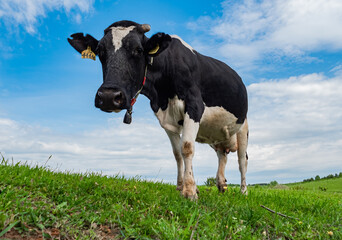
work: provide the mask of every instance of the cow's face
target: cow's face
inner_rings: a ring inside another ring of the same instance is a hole
[[[156,34],[149,39],[143,34],[151,29],[147,23],[142,25],[128,21],[121,21],[113,24],[105,30],[103,38],[99,41],[87,34],[84,38],[83,33],[77,33],[70,36],[74,39],[68,39],[69,43],[80,53],[88,47],[98,56],[102,64],[103,76],[103,83],[98,90],[95,97],[95,106],[106,112],[118,112],[124,109],[130,109],[131,100],[141,87],[143,81],[146,64],[149,56],[156,56],[166,48],[171,40],[170,36],[162,33]],[[151,50],[158,48],[158,51],[151,53]]]

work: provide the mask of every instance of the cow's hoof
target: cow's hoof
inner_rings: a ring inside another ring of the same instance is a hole
[[[198,190],[197,187],[195,192],[191,191],[187,190],[189,191],[181,191],[181,195],[184,197],[193,201],[198,199],[198,195],[197,192]]]
[[[223,183],[225,184],[221,184],[217,185],[219,192],[224,193],[227,189],[227,184]]]
[[[185,194],[187,195],[182,194],[183,196],[184,197],[192,201],[197,201],[198,197],[198,195],[196,194],[191,195],[189,194]]]
[[[247,196],[248,194],[247,187],[245,186],[241,186],[241,189],[240,190],[242,194]]]
[[[190,199],[192,201],[197,201],[198,200],[198,196],[196,193],[195,195],[189,196],[188,199]]]

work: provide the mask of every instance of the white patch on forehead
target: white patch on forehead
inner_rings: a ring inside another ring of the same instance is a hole
[[[171,35],[171,37],[179,40],[179,42],[180,40],[182,44],[187,48],[193,52],[191,53],[194,53],[195,55],[194,49],[187,43],[177,35]]]
[[[112,41],[114,48],[115,52],[121,48],[122,46],[122,42],[123,38],[129,34],[136,26],[124,27],[121,26],[117,27],[113,27],[111,28],[112,32]]]

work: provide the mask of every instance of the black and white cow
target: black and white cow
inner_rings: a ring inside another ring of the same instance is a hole
[[[224,174],[228,153],[237,151],[239,167],[241,174],[241,193],[247,193],[246,181],[247,159],[248,126],[246,117],[248,105],[246,88],[238,74],[223,62],[200,54],[185,42],[181,38],[163,33],[158,33],[149,38],[143,35],[151,29],[149,24],[139,24],[129,21],[120,21],[112,24],[104,32],[104,36],[99,41],[89,35],[84,36],[82,32],[71,35],[72,39],[68,39],[69,43],[80,53],[87,49],[92,51],[99,57],[102,64],[103,76],[103,83],[97,91],[95,99],[95,106],[106,112],[118,112],[124,109],[128,110],[126,123],[130,122],[131,109],[140,90],[150,101],[150,105],[161,125],[165,130],[171,142],[178,169],[177,188],[183,196],[193,199],[197,198],[198,191],[194,179],[192,164],[195,141],[208,144],[216,151],[219,161],[216,179],[219,190],[223,192],[226,188],[226,180]]]

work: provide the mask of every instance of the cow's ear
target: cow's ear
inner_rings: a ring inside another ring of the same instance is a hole
[[[93,52],[97,55],[96,48],[97,50],[98,40],[88,34],[85,36],[84,37],[83,33],[74,33],[76,34],[72,34],[71,37],[72,39],[69,38],[67,39],[71,46],[80,53],[82,53],[82,52],[90,47],[90,50]]]
[[[153,57],[158,55],[168,47],[172,39],[171,38],[168,34],[162,33],[156,33],[147,41],[144,48],[145,50],[145,54],[146,54]]]

